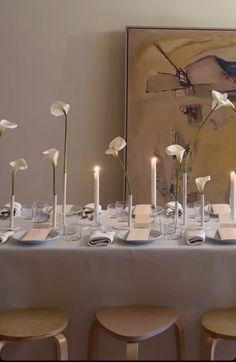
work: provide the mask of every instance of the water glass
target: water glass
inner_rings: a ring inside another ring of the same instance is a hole
[[[210,219],[211,203],[207,201],[205,201],[204,206],[204,222],[208,222]],[[195,202],[194,203],[195,219],[200,222],[201,220],[201,202],[199,201],[197,201]]]
[[[128,220],[128,202],[126,201],[118,201],[115,203],[116,207],[116,212],[117,220],[120,222],[127,222]]]
[[[64,226],[62,223],[61,228],[61,234],[64,240],[71,241],[75,241],[80,239],[81,237],[81,230],[82,228],[80,224],[79,226],[79,219],[78,215],[72,215],[66,217],[66,222]]]
[[[32,208],[33,218],[33,222],[36,223],[43,223],[48,221],[49,216],[45,211],[50,205],[47,203],[38,203],[34,202]]]
[[[160,223],[160,230],[163,235],[164,235],[165,239],[178,239],[180,236],[177,231],[177,226],[175,218],[166,214],[166,212],[162,212],[159,217]]]
[[[108,217],[113,219],[116,218],[116,205],[115,203],[111,203],[107,205],[107,207]]]
[[[33,218],[33,209],[31,204],[23,204],[22,207],[22,218],[25,220],[32,220]]]

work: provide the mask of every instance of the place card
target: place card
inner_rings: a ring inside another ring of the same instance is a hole
[[[128,236],[127,235],[127,240],[147,240],[149,239],[150,229],[140,228],[134,228],[130,230]]]
[[[143,214],[139,213],[141,214],[136,214],[135,216],[134,227],[137,228],[148,228],[150,225],[151,219],[150,214]]]
[[[222,214],[229,214],[231,213],[231,209],[229,204],[212,204],[212,209],[213,213],[217,215]]]
[[[151,205],[149,204],[138,204],[137,206],[136,204],[134,211],[134,215],[141,214],[149,214],[150,216],[151,212]]]
[[[236,227],[220,227],[218,230],[218,232],[220,236],[221,240],[234,239],[236,240]]]
[[[34,229],[30,229],[23,237],[22,240],[27,240],[25,241],[34,240],[45,240],[49,233],[51,229],[49,228],[32,228]]]

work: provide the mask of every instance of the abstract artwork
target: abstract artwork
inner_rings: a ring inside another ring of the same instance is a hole
[[[174,162],[165,152],[166,146],[176,143],[187,149],[201,123],[212,107],[211,89],[222,93],[227,92],[229,98],[233,103],[236,99],[236,31],[231,29],[207,29],[127,27],[126,32],[126,136],[127,142],[126,165],[133,187],[134,203],[150,203],[150,159],[154,156],[158,156],[157,171],[157,203],[162,206],[173,197],[173,191],[175,175]],[[229,202],[230,171],[236,171],[236,113],[230,108],[223,107],[214,112],[202,130],[192,153],[188,178],[188,201],[192,202],[198,197],[194,179],[197,177],[210,175],[212,180],[206,188],[206,199],[211,202]]]

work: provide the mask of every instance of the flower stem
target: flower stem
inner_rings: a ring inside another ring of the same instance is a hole
[[[118,154],[118,153],[114,156],[117,157],[118,160],[124,172],[127,182],[129,191],[129,195],[132,195],[131,189],[131,185],[129,177],[125,168]]]
[[[215,105],[215,106],[209,113],[197,131],[194,136],[191,144],[186,156],[184,163],[184,172],[187,172],[188,170],[188,166],[190,154],[192,153],[193,147],[196,141],[199,134],[203,127],[206,123],[209,118],[218,106],[218,104]]]
[[[176,170],[176,186],[175,197],[176,201],[178,201],[179,191],[179,180],[180,166],[180,162],[177,161]]]
[[[56,167],[53,161],[53,194],[55,197],[56,193]]]
[[[64,174],[67,173],[67,151],[68,147],[67,136],[68,128],[67,130],[68,123],[67,114],[65,110],[63,110],[65,118],[65,124],[64,141],[64,169],[63,167]]]
[[[15,170],[13,170],[12,173],[12,195],[16,194],[15,193]]]

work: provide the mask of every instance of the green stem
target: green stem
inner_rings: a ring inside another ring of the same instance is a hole
[[[56,195],[56,167],[53,161],[53,195]]]
[[[16,194],[15,193],[15,170],[13,170],[12,173],[12,195]]]
[[[131,185],[129,177],[125,168],[118,154],[118,153],[114,156],[117,157],[118,160],[124,172],[127,182],[129,191],[129,195],[132,195],[131,189]]]
[[[186,156],[184,163],[184,172],[187,172],[188,170],[188,166],[190,154],[192,153],[193,147],[196,141],[199,134],[203,127],[206,123],[209,118],[215,110],[217,108],[218,104],[215,105],[215,106],[209,113],[205,119],[202,123],[201,125],[194,136],[191,144]]]
[[[177,161],[176,170],[176,189],[175,193],[176,201],[178,201],[179,191],[179,179],[180,167],[180,163],[181,162]]]
[[[68,124],[67,114],[65,110],[63,110],[65,118],[65,124],[64,141],[64,166],[63,171],[65,175],[67,172],[67,154],[68,144],[67,140]]]

